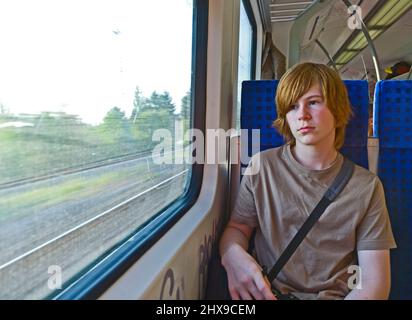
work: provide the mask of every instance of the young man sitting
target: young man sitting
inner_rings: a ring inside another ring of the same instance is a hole
[[[233,299],[276,299],[271,290],[271,285],[284,293],[292,293],[300,299],[387,299],[390,291],[390,264],[389,249],[396,247],[385,202],[383,186],[377,176],[357,165],[348,183],[332,204],[328,207],[296,250],[274,281],[270,284],[262,273],[262,266],[272,267],[282,252],[305,221],[339,172],[344,159],[338,150],[343,145],[346,126],[352,113],[345,85],[335,71],[324,65],[311,63],[304,63],[295,66],[286,73],[279,82],[276,99],[278,117],[273,124],[288,141],[285,145],[262,152],[253,157],[249,165],[252,168],[261,162],[256,175],[244,175],[232,216],[220,240],[220,252],[223,265],[227,271],[229,291]],[[256,229],[255,244],[256,258],[246,252],[253,229]],[[358,271],[358,282],[352,291],[350,282],[354,270]]]

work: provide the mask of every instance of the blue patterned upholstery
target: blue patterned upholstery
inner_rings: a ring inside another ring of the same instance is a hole
[[[378,174],[384,186],[386,200],[394,234],[398,248],[391,252],[392,282],[391,299],[412,299],[412,170],[412,81],[405,80],[378,81],[375,92],[374,125],[375,134],[379,139]]]
[[[277,118],[275,99],[276,90],[278,85],[279,80],[260,80],[258,81],[245,81],[242,83],[241,106],[241,129],[260,129],[260,151],[280,146],[284,144],[284,139],[272,126],[273,121]],[[252,157],[252,141],[250,132],[248,132],[248,155]]]
[[[368,84],[367,81],[361,80],[345,80],[344,82],[347,88],[349,98],[352,108],[353,115],[346,128],[345,141],[343,146],[340,151],[344,155],[359,165],[365,168],[368,168],[368,154],[367,150],[369,114],[368,110],[369,104]]]
[[[260,151],[279,146],[285,143],[283,138],[272,126],[273,121],[277,118],[275,100],[275,96],[278,83],[278,80],[259,80],[255,81],[245,81],[242,83],[241,108],[241,129],[261,129]],[[356,163],[368,169],[367,144],[368,118],[368,86],[366,81],[356,80],[345,80],[354,115],[347,127],[345,140],[345,144],[341,150],[342,153]],[[250,157],[253,155],[252,150],[251,135],[249,130],[247,150],[242,143],[242,159],[247,159],[246,152]],[[241,165],[248,165],[243,163]]]

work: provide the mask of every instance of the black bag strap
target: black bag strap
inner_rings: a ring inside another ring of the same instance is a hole
[[[274,280],[283,267],[294,253],[297,248],[326,209],[335,199],[343,189],[353,174],[355,164],[344,156],[344,162],[338,174],[335,178],[333,182],[302,226],[288,245],[267,275],[267,277],[270,283]]]

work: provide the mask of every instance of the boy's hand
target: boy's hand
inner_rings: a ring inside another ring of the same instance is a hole
[[[228,277],[228,283],[229,291],[233,300],[253,300],[251,299],[260,300],[277,300],[274,294],[272,293],[270,284],[267,279],[262,273],[262,270],[253,257],[248,254],[244,249],[239,246],[234,245],[226,252],[222,258],[222,263],[226,270]]]

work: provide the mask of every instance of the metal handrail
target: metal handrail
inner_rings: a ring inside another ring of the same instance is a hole
[[[369,47],[371,51],[373,63],[375,68],[377,79],[379,81],[381,80],[380,63],[379,61],[377,52],[372,39],[366,26],[362,19],[359,16],[356,12],[354,14],[362,29],[362,31],[367,41]],[[349,9],[352,5],[349,0],[342,0]]]

